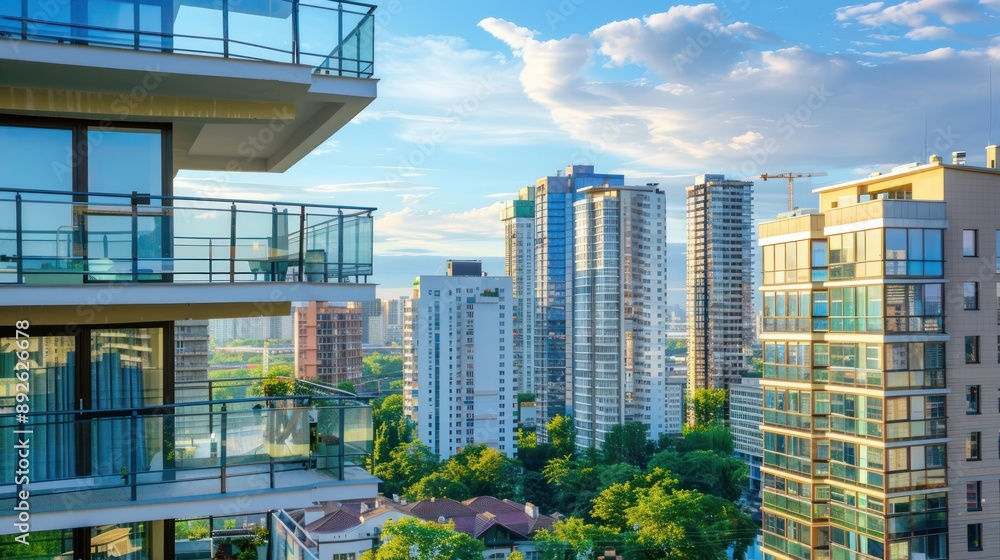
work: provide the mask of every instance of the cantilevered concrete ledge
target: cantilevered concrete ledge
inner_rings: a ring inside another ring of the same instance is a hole
[[[97,324],[256,316],[277,316],[289,314],[291,303],[297,301],[366,301],[375,299],[375,284],[284,282],[241,282],[237,283],[122,283],[67,285],[0,285],[0,324],[11,324],[15,321],[28,320],[32,323],[54,325]]]

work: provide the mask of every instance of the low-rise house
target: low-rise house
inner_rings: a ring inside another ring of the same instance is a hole
[[[289,515],[304,531],[316,548],[318,560],[355,560],[378,543],[384,523],[411,517],[441,523],[453,523],[456,530],[483,541],[485,545],[484,558],[492,560],[503,560],[514,550],[520,550],[528,559],[537,558],[537,551],[532,541],[533,534],[540,529],[550,529],[556,518],[540,514],[536,506],[482,495],[462,502],[449,499],[431,499],[409,503],[404,499],[391,500],[383,497],[373,500],[362,500],[324,503],[305,509],[290,511]]]

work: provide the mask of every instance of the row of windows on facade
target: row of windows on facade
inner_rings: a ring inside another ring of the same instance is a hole
[[[943,230],[888,228],[883,230],[870,230],[830,236],[826,241],[802,241],[774,244],[763,247],[764,285],[801,281],[820,281],[879,276],[940,276],[943,272]],[[967,257],[979,257],[979,231],[970,229],[962,231],[962,256]],[[1000,256],[1000,230],[996,230],[996,254]],[[1000,257],[995,270],[1000,274]]]

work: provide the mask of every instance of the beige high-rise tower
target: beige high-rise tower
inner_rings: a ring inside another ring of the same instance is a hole
[[[1000,330],[996,313],[1000,192],[1000,171],[965,165],[965,152],[957,152],[949,165],[932,156],[930,164],[902,166],[888,173],[819,189],[819,209],[786,216],[760,226],[763,267],[764,412],[763,513],[765,559],[936,559],[995,558],[1000,556],[997,435],[1000,418],[992,397],[1000,387],[993,352]]]

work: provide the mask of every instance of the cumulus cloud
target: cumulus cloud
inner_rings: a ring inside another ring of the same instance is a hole
[[[977,3],[973,0],[908,0],[903,2],[887,6],[882,2],[846,7],[835,10],[836,20],[847,22],[856,22],[868,27],[899,26],[913,28],[924,27],[930,17],[948,24],[966,23],[981,19],[981,13]]]
[[[397,255],[433,253],[454,256],[459,255],[501,256],[503,251],[502,244],[497,242],[503,238],[503,226],[499,219],[502,202],[497,202],[488,206],[465,211],[449,212],[434,210],[425,210],[409,207],[377,217],[374,224],[376,250],[383,255]],[[482,254],[483,247],[489,247],[492,253]]]
[[[732,142],[727,145],[736,150],[744,150],[754,145],[763,138],[763,135],[757,132],[751,131],[747,131],[746,133],[732,138]]]
[[[905,34],[906,38],[914,40],[935,40],[954,39],[960,37],[955,31],[949,28],[940,26],[924,26],[912,30]]]
[[[519,82],[526,95],[547,113],[553,123],[588,149],[580,151],[586,156],[611,152],[625,161],[625,166],[658,169],[665,174],[714,170],[745,177],[793,165],[815,168],[852,167],[868,161],[906,161],[919,150],[911,138],[922,126],[924,112],[961,130],[976,128],[978,118],[955,108],[976,100],[985,57],[1000,56],[1000,48],[962,50],[944,47],[920,53],[902,51],[829,53],[798,45],[789,45],[751,23],[739,23],[712,4],[675,6],[664,12],[602,24],[589,34],[543,40],[511,21],[487,19],[479,25],[507,46],[520,64]],[[881,21],[905,23],[913,39],[943,37],[948,29],[935,22],[975,20],[967,1],[921,0],[890,5],[880,2],[851,6],[834,13],[837,20],[867,25]],[[633,67],[643,72],[642,80],[634,79]],[[900,36],[876,34],[879,39],[890,40]]]

